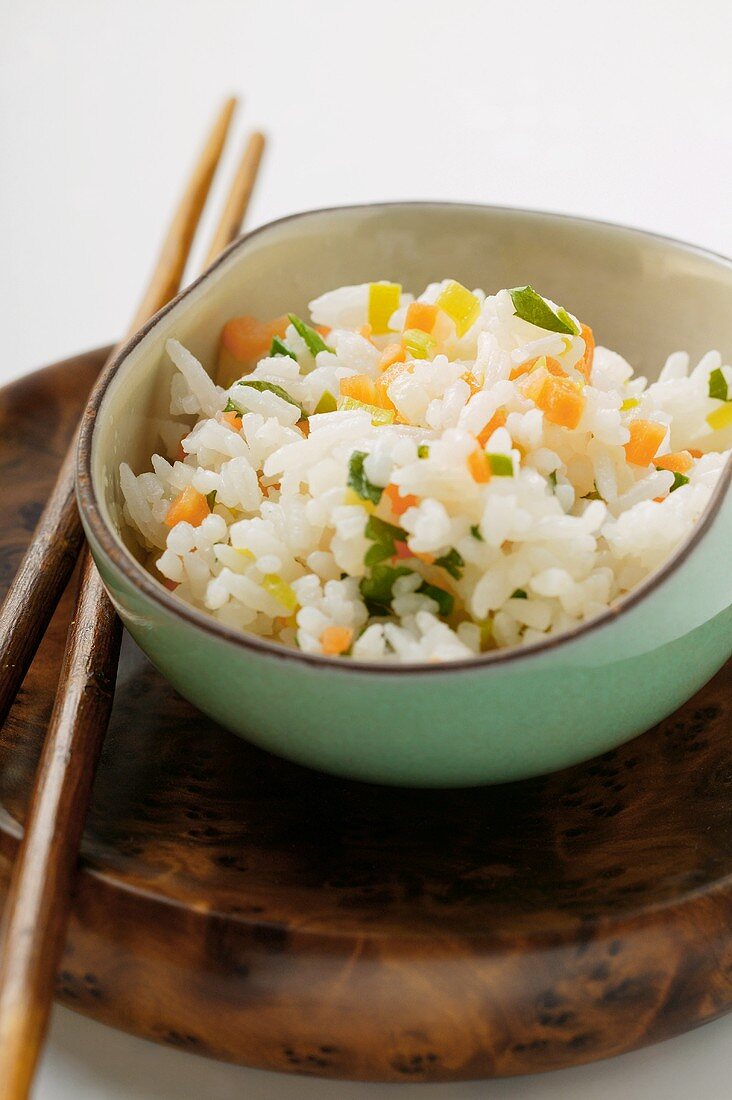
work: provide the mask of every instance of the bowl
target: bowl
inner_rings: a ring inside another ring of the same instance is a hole
[[[144,569],[122,521],[118,469],[125,460],[139,473],[158,444],[159,422],[166,414],[171,367],[163,351],[167,338],[177,337],[205,363],[214,361],[218,332],[229,317],[246,312],[264,317],[306,309],[307,301],[331,287],[389,277],[415,290],[444,275],[487,290],[530,282],[589,321],[601,343],[620,351],[640,373],[653,376],[670,352],[683,347],[696,357],[711,347],[732,355],[732,262],[698,248],[628,228],[540,212],[446,203],[391,203],[305,212],[265,225],[234,243],[208,271],[155,317],[123,348],[90,397],[81,431],[77,476],[79,507],[91,550],[111,599],[134,640],[180,693],[226,728],[283,757],[336,775],[387,784],[444,787],[496,783],[556,770],[609,750],[658,722],[684,702],[718,670],[732,652],[732,506],[729,463],[697,528],[665,565],[613,608],[569,633],[532,645],[442,665],[385,665],[308,655],[232,630],[178,600]]]

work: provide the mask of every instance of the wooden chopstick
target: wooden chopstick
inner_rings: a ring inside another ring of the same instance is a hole
[[[56,482],[0,610],[0,726],[5,719],[78,558],[83,540],[83,532],[77,511],[74,486],[76,435],[71,441]],[[192,240],[224,145],[236,102],[232,97],[222,106],[194,169],[160,250],[153,274],[127,334],[131,335],[154,313],[169,301],[178,291]],[[119,344],[105,366],[116,354]]]
[[[246,145],[224,207],[203,266],[208,267],[218,256],[239,234],[250,200],[264,148],[265,141],[263,133],[255,131],[250,136]]]
[[[96,764],[111,710],[121,629],[89,553],[86,549],[75,615],[68,637],[61,676],[24,833],[9,889],[5,930],[0,947],[0,1080],[10,1082],[2,1096],[8,1100],[23,1100],[28,1095],[46,1029],[53,992],[53,982],[69,912],[73,877]],[[233,190],[251,192],[259,156],[245,181],[238,174]],[[227,218],[232,239],[240,227],[231,223],[229,202],[221,219]],[[225,242],[218,228],[217,239]]]

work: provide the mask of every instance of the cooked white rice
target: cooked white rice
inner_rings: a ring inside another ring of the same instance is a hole
[[[521,317],[523,299],[508,290],[459,298],[471,324],[461,337],[448,281],[429,285],[418,301],[439,306],[431,336],[407,339],[405,361],[391,370],[376,401],[346,400],[353,376],[365,391],[380,379],[384,348],[400,342],[411,296],[391,287],[394,311],[376,335],[366,327],[378,314],[379,293],[367,285],[335,289],[309,304],[313,324],[328,327],[326,349],[314,353],[292,323],[282,331],[287,354],[270,355],[237,368],[244,384],[217,385],[189,351],[171,339],[166,349],[175,367],[165,448],[173,452],[182,434],[178,461],[153,454],[150,471],[135,475],[126,463],[119,470],[126,517],[157,576],[185,602],[207,612],[221,623],[304,651],[380,661],[423,662],[463,659],[492,648],[525,645],[571,629],[607,609],[657,568],[691,532],[706,506],[732,445],[732,369],[712,350],[692,369],[685,353],[671,354],[655,383],[648,385],[617,352],[590,345],[588,330],[546,298],[543,302],[564,332],[550,330]],[[659,425],[660,443],[649,462],[629,461],[633,421]],[[561,372],[560,389],[581,412],[575,427],[546,405]],[[663,469],[665,455],[692,450],[693,455],[666,460],[686,473]],[[172,520],[193,501],[192,522]]]

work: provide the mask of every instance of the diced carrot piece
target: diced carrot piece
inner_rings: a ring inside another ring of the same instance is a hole
[[[395,558],[400,559],[407,559],[414,556],[407,543],[400,540],[395,540]]]
[[[530,359],[516,367],[511,371],[510,380],[514,380],[523,375],[529,373],[540,363],[551,374],[558,377],[567,377],[567,373],[561,366],[557,360],[550,356],[543,356],[536,358]]]
[[[470,473],[474,480],[478,483],[485,483],[489,481],[491,476],[491,470],[489,461],[485,452],[482,448],[478,447],[468,456],[467,462]]]
[[[691,453],[687,449],[679,452],[666,454],[656,457],[655,462],[656,467],[662,469],[677,473],[684,474],[693,466],[694,459]]]
[[[581,323],[580,330],[580,334],[585,342],[585,350],[581,359],[577,362],[576,367],[584,376],[588,382],[590,379],[595,347],[595,343],[593,331],[589,326]]]
[[[344,627],[332,626],[326,628],[321,636],[321,644],[323,653],[330,656],[339,655],[345,653],[350,647],[353,636],[353,632],[350,628]]]
[[[585,399],[580,389],[580,385],[567,378],[556,377],[541,371],[532,378],[524,391],[544,413],[548,421],[569,429],[575,429],[580,422],[585,405]]]
[[[162,577],[162,583],[166,589],[170,591],[174,591],[178,586],[178,582],[175,582],[170,579],[166,577]]]
[[[399,488],[395,484],[391,483],[386,486],[384,490],[390,501],[392,509],[395,515],[400,516],[404,514],[409,508],[417,506],[419,502],[417,497],[411,494],[401,495]]]
[[[666,434],[666,426],[654,421],[637,419],[629,423],[630,441],[624,445],[628,462],[640,466],[647,466],[651,464]]]
[[[324,325],[316,325],[312,327],[314,327],[315,331],[319,333],[324,339],[329,335],[331,331],[331,327]]]
[[[373,330],[371,324],[367,323],[362,326],[358,330],[360,335],[369,341],[373,333]]]
[[[398,362],[404,362],[406,359],[406,353],[402,344],[398,343],[393,343],[386,346],[382,353],[379,362],[379,368],[382,373]]]
[[[283,337],[289,322],[286,316],[263,322],[252,316],[244,316],[231,319],[224,327],[221,336],[221,345],[227,350],[241,363],[254,363],[268,351],[274,336]]]
[[[431,304],[419,302],[412,302],[408,307],[405,322],[403,326],[405,330],[418,329],[430,334],[434,327],[437,317],[438,310],[436,306]]]
[[[499,409],[493,416],[477,437],[478,442],[483,449],[494,431],[501,427],[505,426],[507,418],[506,410]]]
[[[688,452],[693,458],[697,459],[703,457],[703,452],[697,449],[689,448]]]
[[[376,389],[374,382],[367,374],[358,374],[340,379],[340,395],[344,397],[350,397],[365,404],[378,405]]]
[[[180,522],[185,521],[196,527],[211,513],[206,497],[189,485],[171,502],[165,521],[166,525],[171,528]]]
[[[405,371],[409,372],[410,368],[406,366],[403,361],[398,360],[382,373],[375,383],[375,391],[377,396],[376,403],[379,407],[396,410],[396,407],[388,395],[388,389],[392,382]]]
[[[306,437],[309,436],[309,419],[299,419],[296,425]]]
[[[187,456],[182,444],[182,439],[179,443],[178,448],[176,455],[176,461],[184,461]]]
[[[238,431],[242,428],[242,417],[233,411],[222,413],[223,420],[234,430]]]
[[[424,552],[413,552],[412,556],[423,562],[425,564],[430,565],[434,563],[435,559],[435,555]]]

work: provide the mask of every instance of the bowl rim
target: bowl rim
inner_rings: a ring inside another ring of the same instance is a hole
[[[109,386],[140,342],[175,308],[198,290],[235,251],[244,251],[253,239],[297,220],[311,217],[384,210],[440,208],[483,211],[565,221],[632,235],[686,251],[732,268],[731,257],[670,236],[604,220],[538,209],[444,200],[391,200],[382,202],[349,204],[298,211],[267,222],[239,236],[209,266],[127,340],[115,348],[111,361],[104,367],[93,388],[82,415],[76,457],[76,493],[80,512],[105,555],[130,583],[163,610],[223,642],[273,658],[341,673],[395,675],[441,675],[460,672],[476,672],[537,658],[565,647],[620,618],[662,585],[690,555],[714,523],[732,481],[732,460],[730,456],[706,507],[690,536],[682,542],[664,563],[624,597],[598,615],[565,632],[525,646],[507,647],[454,661],[401,663],[340,658],[304,652],[244,631],[237,631],[175,597],[133,556],[105,518],[93,484],[92,467],[97,415]]]

